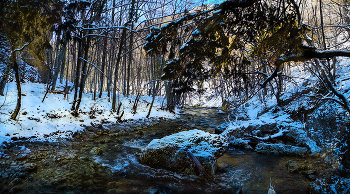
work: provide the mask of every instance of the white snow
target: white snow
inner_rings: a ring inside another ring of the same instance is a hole
[[[118,115],[111,111],[111,102],[108,102],[108,98],[105,92],[102,98],[98,98],[94,101],[91,93],[84,93],[80,108],[82,113],[77,117],[72,116],[71,111],[74,93],[70,93],[66,101],[63,94],[55,94],[49,93],[43,103],[41,103],[46,91],[46,85],[37,83],[31,83],[27,82],[22,84],[22,101],[20,113],[16,120],[9,119],[16,106],[17,91],[15,82],[9,82],[5,89],[5,96],[0,96],[0,145],[5,141],[9,141],[13,137],[21,137],[32,138],[33,140],[54,141],[58,138],[63,138],[68,137],[73,133],[84,128],[84,126],[89,126],[93,123],[100,123],[102,120],[116,124]],[[141,96],[137,110],[135,115],[131,113],[134,102],[135,96],[125,97],[120,95],[120,99],[122,103],[121,112],[124,111],[123,120],[131,119],[136,120],[146,118],[149,108],[149,104],[153,99],[148,96]],[[176,118],[175,114],[159,109],[164,102],[164,98],[156,97],[150,117],[157,118],[161,117],[166,118]],[[94,118],[89,115],[91,110],[95,110]],[[50,118],[49,115],[55,115],[59,118]],[[63,88],[59,84],[56,88]]]
[[[305,65],[295,64],[291,69],[291,76],[293,80],[289,82],[285,82],[286,86],[286,89],[281,97],[281,100],[287,100],[297,93],[303,93],[297,98],[283,108],[277,106],[277,101],[275,96],[271,93],[270,93],[263,99],[257,95],[253,97],[248,101],[237,109],[232,111],[232,117],[242,118],[238,119],[233,119],[226,124],[227,130],[222,133],[223,136],[229,135],[232,130],[239,130],[242,128],[246,128],[251,125],[273,124],[274,123],[282,124],[287,127],[272,136],[272,137],[280,135],[287,130],[293,130],[297,134],[300,141],[305,143],[312,153],[321,151],[321,148],[327,145],[318,143],[311,136],[316,132],[306,128],[304,123],[296,121],[290,118],[290,113],[302,106],[311,108],[313,105],[308,104],[312,102],[308,96],[316,95],[315,90],[317,93],[317,87],[316,82],[318,78],[310,73]],[[345,58],[338,58],[336,81],[336,88],[341,93],[348,98],[350,95],[350,71],[349,60]],[[331,104],[332,108],[336,109],[340,112],[344,111],[338,104]],[[333,103],[331,100],[327,103]],[[331,96],[333,98],[337,97]]]
[[[208,81],[204,81],[203,84],[203,89],[206,91],[202,94],[198,94],[198,92],[192,92],[188,94],[187,93],[187,98],[186,98],[184,103],[189,106],[196,106],[212,108],[215,107],[217,108],[222,106],[222,97],[213,90],[211,85],[213,85],[210,80]],[[197,90],[199,86],[195,85],[194,85],[194,89]]]
[[[194,154],[200,156],[206,157],[215,152],[224,148],[221,146],[229,146],[225,140],[222,136],[202,131],[202,130],[195,129],[188,131],[184,131],[164,137],[161,139],[154,139],[147,145],[147,149],[158,149],[161,147],[166,147],[170,145],[175,144],[180,148],[186,148]],[[200,140],[202,141],[195,141]]]

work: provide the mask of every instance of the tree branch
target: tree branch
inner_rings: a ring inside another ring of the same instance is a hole
[[[28,42],[20,48],[18,49],[13,50],[11,53],[11,55],[16,52],[21,51],[33,41],[32,39],[30,42]]]
[[[303,57],[307,58],[305,59],[320,58],[330,58],[338,56],[350,57],[350,51],[342,50],[324,50],[322,51],[316,50],[316,48],[303,45],[304,50]]]
[[[263,88],[267,86],[265,85],[279,74],[277,73],[281,70],[283,63],[288,62],[302,62],[316,58],[319,59],[325,59],[340,56],[346,57],[350,57],[350,51],[344,50],[325,50],[321,51],[316,49],[315,47],[311,47],[306,45],[301,45],[303,52],[292,55],[287,56],[283,55],[278,58],[275,63],[276,67],[275,71],[269,76],[268,76],[264,82],[260,84]]]

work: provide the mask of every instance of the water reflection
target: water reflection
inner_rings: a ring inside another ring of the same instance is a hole
[[[180,174],[162,169],[156,169],[140,164],[137,160],[141,150],[152,140],[185,130],[200,129],[212,133],[215,131],[215,127],[225,122],[227,115],[219,114],[217,109],[199,108],[193,108],[189,109],[185,109],[179,118],[175,120],[166,120],[162,121],[158,124],[143,128],[143,135],[138,138],[125,140],[121,145],[110,145],[110,148],[101,156],[94,157],[96,161],[106,166],[110,167],[115,176],[124,180],[128,183],[120,186],[123,191],[132,193],[138,191],[149,193],[211,193],[215,192],[226,193],[235,193],[242,189],[244,193],[267,193],[271,182],[277,193],[306,193],[306,189],[309,182],[303,175],[297,174],[290,174],[285,165],[291,159],[297,161],[302,159],[286,156],[264,155],[244,150],[235,149],[231,148],[228,152],[218,159],[218,171],[215,176],[215,180],[218,184],[209,183],[197,176]]]

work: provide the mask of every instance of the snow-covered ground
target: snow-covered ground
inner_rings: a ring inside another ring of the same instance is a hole
[[[224,124],[226,129],[233,130],[243,128],[250,126],[258,126],[275,123],[285,125],[289,130],[292,129],[298,131],[310,148],[312,152],[317,152],[323,149],[338,147],[334,144],[339,144],[342,140],[344,129],[343,129],[349,114],[341,106],[331,99],[338,99],[332,92],[321,93],[321,83],[319,79],[308,71],[307,67],[302,64],[295,64],[291,69],[291,80],[285,82],[285,89],[281,95],[280,99],[284,104],[278,107],[276,97],[271,91],[267,96],[256,95],[241,106],[231,111],[231,118],[229,122]],[[337,65],[335,88],[341,93],[348,97],[350,96],[350,70],[349,61],[343,58],[339,58]],[[303,110],[311,109],[316,106],[316,110],[304,115]],[[316,105],[317,98],[325,98],[320,105]],[[299,114],[304,116],[304,118],[298,118],[294,115]],[[333,151],[337,154],[341,154],[338,149]]]
[[[196,106],[212,108],[215,107],[221,107],[222,105],[222,97],[218,94],[212,89],[214,85],[211,81],[205,81],[204,83],[203,81],[203,85],[202,89],[204,92],[200,94],[197,92],[191,92],[188,94],[186,94],[186,97],[184,103],[189,106]],[[194,89],[197,90],[198,90],[198,88],[195,84]]]
[[[46,91],[46,85],[44,84],[27,82],[22,84],[22,106],[17,120],[11,120],[10,117],[16,106],[17,92],[15,82],[9,82],[5,89],[5,96],[0,96],[0,144],[15,137],[22,137],[31,138],[34,140],[46,140],[53,141],[57,138],[67,137],[76,131],[84,129],[84,126],[88,126],[92,123],[116,123],[119,115],[111,111],[111,102],[108,102],[107,94],[104,94],[102,98],[97,98],[95,102],[90,93],[83,94],[83,98],[81,104],[81,112],[78,117],[74,117],[71,113],[71,109],[73,100],[73,94],[68,94],[68,100],[64,98],[64,94],[55,94],[49,93],[42,104],[42,101]],[[123,120],[131,119],[136,120],[146,118],[152,98],[148,96],[141,96],[137,109],[136,114],[132,114],[132,108],[134,104],[135,96],[125,97],[120,95],[120,100],[122,103],[121,112],[124,111]],[[176,118],[175,114],[160,109],[164,102],[164,98],[156,98],[150,117],[157,118],[157,117],[170,118]],[[63,90],[59,85],[59,89]]]

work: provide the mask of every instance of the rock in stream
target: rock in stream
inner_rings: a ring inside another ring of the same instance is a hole
[[[140,159],[140,162],[155,168],[161,168],[177,172],[188,174],[199,174],[198,170],[194,161],[189,157],[188,152],[192,153],[198,160],[205,169],[206,173],[211,174],[215,172],[217,164],[216,165],[216,160],[226,152],[229,144],[226,139],[219,135],[209,133],[196,129],[194,130],[184,131],[159,139],[155,139],[150,142],[147,147],[143,150],[143,154]]]

